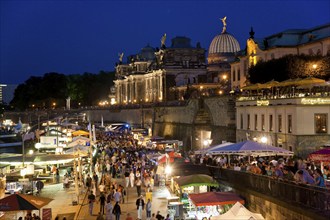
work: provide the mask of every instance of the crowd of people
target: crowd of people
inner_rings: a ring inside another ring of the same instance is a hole
[[[326,180],[330,178],[330,171],[328,166],[321,166],[321,164],[315,164],[311,161],[300,158],[294,159],[290,158],[262,157],[257,157],[253,158],[250,162],[248,157],[240,156],[233,157],[229,162],[226,156],[195,155],[194,154],[194,159],[196,163],[205,164],[215,166],[219,166],[226,169],[232,169],[236,171],[249,172],[255,174],[262,175],[281,180],[292,181],[296,183],[313,185],[320,187],[326,187]]]
[[[145,212],[147,220],[156,219],[166,219],[161,217],[160,213],[156,214],[151,212],[152,205],[151,198],[147,198],[147,193],[152,191],[154,186],[155,172],[155,166],[147,159],[146,155],[141,146],[138,146],[137,141],[133,139],[132,135],[126,132],[115,133],[111,132],[102,132],[97,135],[98,143],[96,149],[96,153],[90,166],[86,171],[83,178],[84,184],[89,192],[88,198],[89,208],[89,214],[93,216],[95,202],[100,203],[100,208],[97,219],[102,220],[104,214],[106,220],[114,219],[116,220],[123,219],[121,205],[127,201],[127,189],[136,187],[136,202],[138,219],[142,219],[142,213]],[[131,213],[124,217],[128,220],[132,219]]]

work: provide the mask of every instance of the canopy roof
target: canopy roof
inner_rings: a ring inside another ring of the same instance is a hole
[[[206,148],[205,148],[195,151],[195,154],[206,154],[213,150],[218,148],[221,147],[231,144],[234,144],[230,142],[226,142],[226,143],[216,145],[210,146]]]
[[[191,186],[202,186],[204,185],[209,186],[218,186],[219,184],[218,182],[214,180],[211,176],[203,174],[198,174],[196,175],[182,176],[175,180],[175,182],[181,187],[179,188],[183,188]]]
[[[292,156],[293,152],[290,151],[285,149],[272,146],[263,144],[256,142],[247,140],[247,141],[240,142],[235,144],[228,145],[220,148],[216,151],[213,151],[212,154],[217,154],[215,155],[224,154],[232,154],[238,155],[265,156],[272,156],[276,155],[287,156]]]
[[[89,132],[81,130],[76,131],[72,132],[72,136],[89,136]]]
[[[241,203],[237,202],[236,202],[234,206],[233,206],[225,213],[221,215],[217,216],[211,217],[211,220],[264,220],[264,217],[260,214],[251,212],[242,205]]]
[[[323,162],[330,162],[330,148],[326,148],[319,150],[311,153],[310,155],[309,153],[309,157],[311,160]]]
[[[38,210],[42,208],[42,207],[46,205],[54,199],[51,199],[42,197],[29,195],[21,194],[12,194],[0,200],[0,211],[8,211],[29,210]]]
[[[213,153],[218,151],[222,149],[223,147],[234,144],[235,143],[228,142],[226,143],[225,143],[217,145],[210,149],[206,152],[204,153],[209,154],[213,154]]]
[[[234,193],[230,192],[205,192],[207,193],[189,194],[188,196],[193,204],[196,206],[204,206],[221,205],[236,204],[234,203],[239,202],[243,204],[245,203],[243,199],[238,195]]]

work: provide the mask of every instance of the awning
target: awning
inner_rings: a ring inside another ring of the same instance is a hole
[[[234,193],[230,192],[207,192],[205,193],[193,194],[189,194],[188,196],[192,203],[196,206],[205,206],[222,205],[235,204],[236,202],[240,202],[241,204],[245,203],[243,199],[238,195]]]
[[[203,174],[198,174],[196,175],[182,176],[177,179],[175,179],[175,181],[180,187],[181,188],[192,186],[204,186],[202,185],[211,186],[217,186],[220,184],[216,181],[210,176]]]

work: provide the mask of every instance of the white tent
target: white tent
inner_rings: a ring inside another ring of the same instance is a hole
[[[86,145],[86,143],[90,142],[90,138],[83,137],[81,136],[76,136],[78,137],[74,137],[71,143],[68,144],[68,147],[73,147],[79,145]]]
[[[264,217],[260,214],[251,212],[247,209],[241,203],[237,202],[236,203],[236,204],[230,208],[227,212],[221,215],[217,216],[211,217],[211,220],[264,220]]]

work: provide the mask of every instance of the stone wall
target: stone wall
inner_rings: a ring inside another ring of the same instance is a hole
[[[246,190],[234,190],[239,194],[245,199],[247,207],[251,212],[259,213],[267,220],[280,220],[284,219],[295,220],[308,220],[319,219],[319,220],[323,219],[322,216],[313,215],[313,213],[309,211],[297,206],[289,205],[284,201],[280,201],[270,197],[261,194],[254,191],[250,191],[245,189]]]

